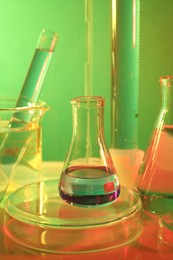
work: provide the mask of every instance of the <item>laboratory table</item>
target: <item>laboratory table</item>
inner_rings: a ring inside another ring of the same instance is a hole
[[[25,259],[37,259],[42,260],[46,259],[55,260],[76,260],[80,259],[85,260],[85,259],[96,260],[117,260],[125,259],[132,260],[138,260],[147,259],[145,260],[156,259],[173,260],[173,246],[172,248],[162,244],[158,238],[158,218],[148,213],[144,212],[143,217],[143,221],[144,227],[139,237],[134,241],[128,244],[114,249],[96,252],[73,254],[50,254],[42,252],[33,251],[27,248],[17,245],[12,241],[7,240],[3,231],[3,221],[4,213],[3,209],[0,209],[0,260],[7,260],[18,259],[16,260]],[[61,168],[58,163],[44,163],[44,172],[45,178],[54,178],[58,173],[57,169]],[[49,175],[51,171],[51,176]]]

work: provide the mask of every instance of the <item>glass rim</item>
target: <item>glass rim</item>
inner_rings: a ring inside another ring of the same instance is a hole
[[[167,245],[173,247],[173,211],[169,211],[165,214],[161,215],[159,219],[159,223],[158,236],[161,241],[162,242]]]
[[[25,99],[27,100],[27,105],[23,106],[19,106],[15,107],[16,106],[12,107],[14,106],[1,107],[1,102],[5,104],[5,102],[9,102],[9,103],[11,102],[12,104],[18,101],[17,100],[16,98],[0,97],[0,112],[5,111],[23,111],[36,110],[40,111],[38,110],[46,111],[50,108],[49,107],[46,103],[45,101],[39,100],[37,102],[33,102],[29,100]]]
[[[160,85],[164,86],[168,86],[169,87],[173,85],[173,76],[169,75],[167,76],[161,76],[160,79]]]
[[[103,97],[99,96],[78,96],[80,97],[75,97],[71,99],[71,103],[73,104],[77,104],[90,103],[96,103],[102,106],[104,106],[105,102],[105,99]]]

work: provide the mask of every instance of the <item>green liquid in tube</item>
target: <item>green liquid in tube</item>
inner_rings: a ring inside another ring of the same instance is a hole
[[[112,64],[112,111],[112,137],[111,144],[112,148],[121,149],[134,149],[138,148],[138,96],[139,74],[139,0],[131,1],[122,0],[120,1],[112,0],[113,15],[112,38],[113,43],[112,48],[113,57]]]

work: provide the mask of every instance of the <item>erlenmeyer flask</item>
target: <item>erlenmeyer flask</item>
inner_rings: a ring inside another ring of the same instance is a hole
[[[147,149],[142,163],[140,169],[137,181],[137,188],[140,193],[144,205],[144,209],[154,213],[163,213],[173,209],[173,76],[160,77],[160,83],[162,91],[162,104],[161,108],[152,136],[151,140]]]
[[[116,171],[104,138],[103,117],[105,100],[101,97],[93,96],[84,96],[71,99],[72,109],[73,129],[72,140],[64,165],[59,184],[59,192],[62,199],[71,204],[83,206],[92,206],[110,203],[116,200],[119,195],[120,191],[119,181],[117,176]]]

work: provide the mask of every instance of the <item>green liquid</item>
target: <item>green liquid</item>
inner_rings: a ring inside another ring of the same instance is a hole
[[[160,214],[166,213],[170,211],[173,211],[173,194],[166,194],[154,192],[148,192],[141,190],[139,190],[139,192],[141,199],[143,203],[143,206],[145,210],[153,213]]]
[[[23,101],[22,97],[25,97],[33,102],[36,102],[38,97],[40,93],[41,87],[44,79],[50,62],[53,54],[53,52],[49,52],[46,50],[44,50],[36,49],[32,62],[27,75],[23,86],[21,91],[19,99],[17,103],[17,106],[23,106]]]
[[[116,41],[114,49],[114,56],[113,73],[115,74],[113,79],[112,94],[112,147],[118,149],[133,149],[138,147],[138,96],[139,74],[139,18],[140,14],[139,9],[139,1],[130,1],[123,0],[119,1],[116,1],[116,32],[114,36]]]
[[[45,50],[36,49],[32,62],[27,75],[16,105],[16,107],[21,107],[28,106],[28,101],[31,102],[37,102],[45,76],[47,72],[47,70],[53,54],[53,52],[49,52]],[[13,115],[14,120],[16,118],[21,120],[25,122],[30,122],[32,115],[32,113],[20,113],[18,112]],[[14,121],[12,118],[12,127],[15,127]]]

